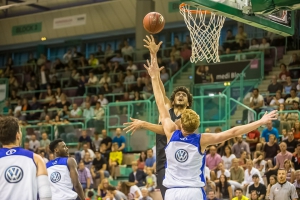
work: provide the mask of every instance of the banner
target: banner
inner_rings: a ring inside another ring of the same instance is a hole
[[[260,77],[260,69],[258,60],[251,60],[251,62],[247,61],[231,62],[212,64],[203,66],[199,66],[195,67],[195,84],[205,83],[205,75],[199,75],[198,76],[197,71],[201,71],[205,70],[205,67],[208,66],[208,73],[212,74],[215,83],[216,82],[226,82],[234,80],[249,64],[250,62],[250,67],[245,73],[244,79],[255,79]]]
[[[55,18],[53,21],[53,29],[57,29],[71,27],[85,25],[86,23],[86,14],[80,14],[82,15],[77,15],[71,16],[60,18]]]
[[[41,32],[42,28],[42,22],[40,22],[38,23],[29,24],[23,25],[13,26],[12,29],[12,36],[20,35],[24,34],[28,34],[32,33]]]

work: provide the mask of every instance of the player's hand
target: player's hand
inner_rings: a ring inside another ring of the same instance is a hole
[[[156,45],[154,38],[151,34],[150,37],[146,35],[147,39],[142,40],[148,45],[144,45],[144,47],[148,48],[150,52],[150,54],[156,54],[158,51],[162,43],[162,41],[158,43],[160,44]]]
[[[277,115],[277,110],[274,110],[268,113],[266,112],[260,120],[262,123],[262,124],[266,124],[269,122],[267,121],[277,120],[278,114]]]
[[[148,59],[147,62],[148,66],[144,64],[144,66],[148,72],[149,76],[152,78],[160,78],[160,72],[164,67],[159,68],[156,62],[156,60],[157,59],[153,58],[151,64]]]
[[[142,128],[142,125],[143,121],[137,119],[131,118],[130,119],[132,122],[123,123],[123,125],[127,126],[122,130],[126,131],[126,133],[131,132],[131,134],[132,136],[134,132]]]

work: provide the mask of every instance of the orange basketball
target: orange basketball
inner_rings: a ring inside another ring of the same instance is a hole
[[[165,22],[164,18],[160,13],[156,12],[150,12],[144,17],[143,21],[143,25],[146,31],[152,34],[154,34],[158,33],[164,28]]]

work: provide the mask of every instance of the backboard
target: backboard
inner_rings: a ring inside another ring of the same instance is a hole
[[[246,24],[253,26],[284,36],[289,36],[294,35],[295,29],[295,14],[293,10],[300,9],[300,5],[299,0],[267,0],[263,1],[259,0],[181,0],[182,3],[185,3],[193,7],[199,8],[213,12],[216,14],[221,15]],[[280,2],[276,6],[276,1]]]

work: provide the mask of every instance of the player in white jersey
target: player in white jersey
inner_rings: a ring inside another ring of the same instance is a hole
[[[251,131],[266,123],[270,120],[275,120],[277,115],[277,111],[273,111],[268,114],[266,114],[259,120],[250,124],[236,127],[218,134],[205,133],[200,135],[195,134],[200,124],[200,119],[196,112],[190,109],[186,109],[182,112],[178,126],[171,120],[170,115],[165,105],[163,94],[159,86],[161,68],[158,67],[155,59],[151,59],[151,65],[148,61],[148,67],[145,65],[152,80],[152,85],[163,128],[166,135],[168,144],[165,150],[167,160],[165,178],[163,183],[168,189],[165,195],[165,200],[206,200],[206,196],[203,188],[205,185],[204,173],[205,161],[205,150],[208,145],[220,143],[237,136]],[[185,98],[183,93],[175,97],[175,101],[179,101]]]
[[[3,147],[0,151],[0,200],[37,200],[38,196],[40,200],[51,200],[51,191],[49,183],[47,177],[47,172],[45,164],[42,158],[38,155],[30,151],[24,149],[20,147],[22,139],[22,133],[18,124],[18,119],[8,116],[0,116],[0,141],[3,145]]]
[[[77,164],[74,158],[68,157],[69,155],[68,149],[66,145],[63,140],[57,139],[50,143],[49,148],[54,154],[55,159],[50,161],[45,165],[47,165],[48,177],[51,187],[52,195],[52,200],[75,200],[78,196],[82,200],[84,200],[84,193],[81,185],[78,178]],[[73,187],[75,190],[74,192]]]

